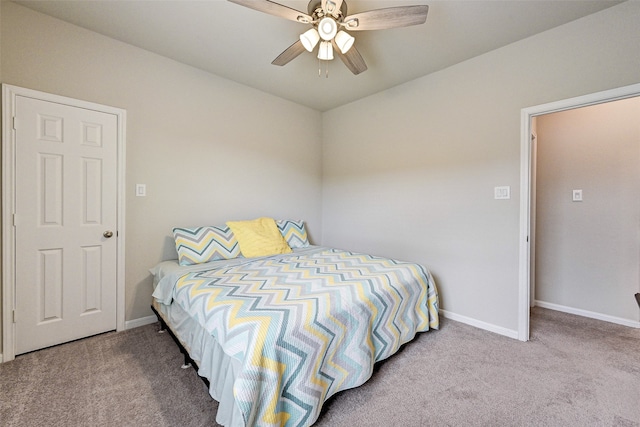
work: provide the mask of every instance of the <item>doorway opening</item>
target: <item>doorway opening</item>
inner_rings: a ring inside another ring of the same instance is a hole
[[[526,108],[521,111],[521,187],[520,224],[519,281],[518,321],[518,340],[525,341],[529,340],[530,327],[529,329],[530,308],[532,300],[532,261],[534,254],[532,222],[533,224],[532,208],[535,204],[535,195],[532,188],[535,178],[533,169],[535,151],[533,150],[532,137],[535,133],[533,127],[534,119],[539,116],[619,100],[640,96],[640,84],[629,86],[532,107]]]

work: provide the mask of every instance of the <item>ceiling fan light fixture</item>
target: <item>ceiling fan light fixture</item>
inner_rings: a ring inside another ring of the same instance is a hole
[[[322,41],[321,43],[320,41],[320,46],[318,52],[318,59],[323,60],[329,61],[334,59],[333,52],[333,47],[330,41]]]
[[[332,40],[336,36],[337,30],[337,25],[336,21],[332,18],[328,17],[324,17],[319,21],[318,26],[318,32],[321,38],[326,41]]]
[[[349,33],[353,31],[378,30],[412,26],[426,23],[429,5],[398,6],[372,10],[349,15],[347,5],[347,0],[309,0],[307,8],[308,13],[277,3],[273,0],[229,0],[229,1],[254,10],[308,25],[312,28],[299,35],[299,39],[282,52],[271,64],[281,66],[287,64],[306,50],[312,52],[319,45],[317,56],[319,61],[323,61],[328,74],[329,61],[333,59],[335,48],[336,53],[353,74],[357,75],[367,70],[367,65],[358,50],[354,45],[355,39]],[[321,67],[319,62],[319,73]]]
[[[311,28],[304,33],[300,35],[300,40],[306,50],[310,52],[314,49],[318,42],[320,38],[318,31],[314,28]]]
[[[342,54],[346,54],[353,45],[355,40],[355,38],[344,31],[339,31],[336,36],[335,39],[336,44],[342,53]]]

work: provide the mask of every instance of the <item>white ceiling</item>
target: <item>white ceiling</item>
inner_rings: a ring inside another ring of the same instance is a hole
[[[65,1],[50,0],[46,1],[15,1],[22,5],[127,43],[156,53],[234,81],[322,111],[342,105],[441,69],[614,5],[621,1],[551,0],[504,1],[363,0],[346,0],[349,14],[387,7],[421,4],[429,4],[429,13],[425,25],[386,30],[353,32],[357,47],[369,67],[364,73],[354,76],[339,59],[329,62],[329,78],[318,77],[318,61],[313,54],[305,52],[284,67],[271,65],[271,61],[296,40],[309,26],[266,14],[222,0],[195,1],[183,0],[171,1],[81,0]],[[278,0],[281,4],[306,12],[308,0]]]

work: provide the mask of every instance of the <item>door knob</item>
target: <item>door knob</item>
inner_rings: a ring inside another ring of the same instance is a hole
[[[113,232],[108,230],[103,233],[103,236],[106,238],[111,238],[113,236]]]

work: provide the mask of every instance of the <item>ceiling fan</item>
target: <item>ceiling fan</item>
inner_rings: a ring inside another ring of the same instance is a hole
[[[319,44],[317,56],[319,60],[329,61],[334,58],[334,52],[355,75],[367,70],[367,65],[358,50],[353,46],[355,39],[347,31],[379,30],[423,24],[426,20],[428,11],[428,5],[402,6],[379,9],[348,15],[346,0],[311,0],[308,5],[308,14],[269,0],[228,0],[234,3],[256,10],[304,24],[309,24],[313,27],[302,34],[299,39],[279,55],[271,64],[282,66],[288,63],[306,50],[310,52]]]

